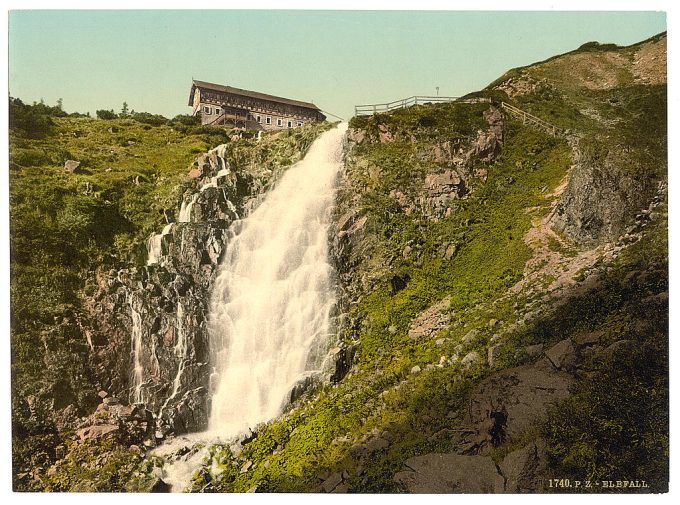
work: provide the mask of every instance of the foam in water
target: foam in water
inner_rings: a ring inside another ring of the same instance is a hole
[[[347,125],[340,125],[315,141],[304,159],[290,168],[257,209],[240,223],[240,232],[229,242],[215,283],[210,309],[211,356],[215,375],[209,431],[227,436],[242,432],[279,414],[293,386],[309,370],[320,366],[318,351],[310,355],[310,350],[327,342],[330,331],[330,313],[336,301],[327,247],[330,213],[333,205],[335,180],[342,163],[342,139]]]

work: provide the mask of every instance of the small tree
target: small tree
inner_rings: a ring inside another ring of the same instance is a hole
[[[129,112],[128,106],[127,102],[124,101],[122,107],[120,116],[123,117],[127,117]]]
[[[63,100],[64,99],[60,98],[57,100],[57,104],[56,106],[59,110],[63,110]]]

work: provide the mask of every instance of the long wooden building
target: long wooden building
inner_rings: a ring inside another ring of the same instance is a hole
[[[193,80],[188,105],[192,107],[192,115],[201,114],[202,124],[209,125],[218,125],[229,124],[243,128],[265,130],[273,130],[299,127],[310,122],[324,121],[326,117],[316,105],[309,103],[242,89],[195,80]]]

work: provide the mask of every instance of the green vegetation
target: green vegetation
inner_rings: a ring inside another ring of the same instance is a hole
[[[490,453],[495,461],[540,436],[545,440],[551,475],[575,479],[645,479],[655,493],[668,488],[668,248],[666,204],[662,202],[639,241],[620,250],[616,259],[583,267],[573,279],[582,284],[551,302],[544,289],[558,277],[551,271],[520,292],[510,291],[523,277],[533,249],[523,240],[536,221],[550,213],[554,192],[572,166],[576,138],[579,156],[597,166],[616,165],[608,177],[648,181],[652,192],[666,177],[666,85],[640,83],[630,69],[632,49],[589,43],[570,54],[509,72],[477,95],[508,101],[567,130],[567,138],[556,138],[508,119],[502,149],[492,163],[473,158],[463,166],[467,194],[450,203],[450,212],[435,219],[422,210],[425,178],[451,169],[488,126],[484,116],[489,103],[423,105],[379,115],[353,118],[349,125],[366,135],[349,155],[336,215],[351,211],[364,219],[361,257],[351,271],[359,291],[351,301],[343,338],[358,344],[355,368],[337,385],[325,384],[306,394],[281,417],[256,428],[257,436],[237,453],[215,444],[191,485],[193,491],[314,491],[328,472],[348,472],[344,482],[357,492],[399,492],[391,478],[410,456],[459,448],[450,428],[465,424],[470,395],[483,379],[501,369],[533,362],[525,347],[598,334],[599,348],[590,368],[579,370],[572,396],[553,407],[547,420]],[[144,113],[103,111],[100,119],[61,117],[57,111],[14,102],[10,136],[12,284],[13,423],[15,469],[48,467],[60,438],[48,412],[74,404],[87,413],[95,392],[85,361],[88,354],[76,323],[84,280],[95,267],[144,261],[144,240],[162,226],[165,211],[177,208],[190,183],[184,174],[195,155],[225,141],[232,166],[276,174],[296,160],[327,124],[232,142],[224,129],[200,126],[195,118],[180,115],[172,120]],[[147,489],[155,458],[142,462],[129,450],[106,442],[96,447],[79,446],[41,486],[55,490]],[[420,312],[444,300],[449,324],[431,337],[409,338],[409,327]],[[390,434],[390,446],[361,459],[351,447],[386,429]],[[567,260],[576,260],[583,249],[561,234],[547,239],[547,248]],[[524,91],[508,96],[507,79],[526,80]],[[68,158],[82,162],[77,173],[66,173],[62,165]],[[573,71],[575,64],[593,67],[594,75]],[[497,345],[492,367],[485,360],[491,344]],[[45,401],[57,396],[68,400],[57,406]],[[102,472],[93,472],[98,457],[103,464]],[[431,154],[449,149],[450,158]]]
[[[73,403],[79,416],[88,413],[97,403],[95,380],[87,365],[88,353],[87,342],[77,321],[82,319],[82,289],[97,269],[119,268],[129,263],[144,264],[146,238],[163,227],[166,212],[175,213],[180,207],[182,195],[191,183],[186,175],[189,167],[197,155],[226,142],[230,163],[236,170],[275,170],[296,161],[320,132],[330,127],[328,123],[266,135],[261,142],[246,139],[230,142],[231,133],[223,128],[199,126],[194,118],[179,116],[172,121],[153,126],[145,113],[135,113],[124,119],[100,120],[81,116],[71,117],[43,104],[28,105],[10,98],[10,211],[13,428],[14,473],[21,473],[21,468],[41,468],[54,460],[54,441],[58,438],[52,412]],[[81,164],[73,174],[63,169],[66,160],[78,160]]]
[[[486,324],[490,317],[514,319],[513,308],[491,307],[521,276],[530,251],[521,239],[532,223],[524,208],[538,206],[547,211],[550,200],[543,189],[556,186],[569,168],[569,150],[565,143],[532,129],[513,123],[507,129],[507,142],[498,160],[490,166],[488,180],[480,183],[469,197],[459,201],[457,211],[450,217],[437,222],[403,212],[389,196],[390,190],[415,191],[432,167],[419,160],[418,151],[444,139],[470,140],[485,123],[481,114],[489,105],[449,105],[438,107],[415,107],[388,115],[354,119],[352,124],[366,129],[368,137],[377,137],[378,125],[386,125],[395,138],[394,142],[361,144],[348,167],[348,179],[361,188],[359,206],[362,214],[368,216],[366,241],[375,245],[355,276],[372,275],[376,285],[352,311],[349,319],[362,321],[353,337],[361,342],[358,352],[358,369],[336,386],[325,386],[317,396],[280,419],[258,428],[258,437],[244,447],[238,459],[223,456],[225,448],[213,448],[214,457],[225,473],[206,481],[207,469],[198,475],[193,488],[243,492],[257,485],[258,491],[310,491],[318,485],[317,475],[321,469],[350,471],[350,486],[363,492],[395,491],[391,478],[407,457],[431,450],[447,450],[452,442],[432,435],[448,426],[451,416],[463,415],[468,390],[489,371],[480,366],[464,367],[457,364],[425,369],[428,363],[438,364],[441,356],[452,356],[463,335],[475,328],[481,331],[478,339],[470,349],[485,355],[487,342],[493,332]],[[447,296],[451,299],[450,312],[456,323],[439,335],[449,340],[438,348],[433,339],[415,341],[407,337],[409,323],[417,313]],[[367,461],[361,476],[352,475],[359,463],[349,451],[352,442],[375,428],[392,432],[394,439],[388,450]],[[454,260],[444,260],[437,252],[444,242],[456,242],[459,248]],[[389,281],[395,273],[411,278],[404,289],[394,294]],[[402,259],[401,250],[410,243],[422,253],[417,259]],[[240,473],[237,466],[248,460],[256,462],[252,471]],[[401,128],[420,139],[419,143],[410,142],[410,136],[400,135]],[[353,187],[340,198],[356,198]],[[419,365],[424,371],[411,375],[412,366]],[[283,449],[280,454],[273,451],[279,444]]]

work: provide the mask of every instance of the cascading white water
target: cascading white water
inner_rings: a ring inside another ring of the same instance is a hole
[[[157,263],[160,261],[162,254],[161,246],[163,237],[171,232],[173,225],[174,224],[170,223],[165,226],[160,234],[152,235],[149,239],[147,243],[147,248],[148,254],[147,265],[152,265]]]
[[[171,393],[159,410],[158,417],[161,418],[163,412],[169,403],[176,397],[180,387],[182,377],[186,364],[188,347],[187,344],[187,337],[185,329],[184,316],[184,307],[181,302],[177,302],[176,321],[177,341],[173,349],[175,355],[178,359],[178,366],[173,385],[173,389]]]
[[[233,436],[279,414],[292,387],[306,372],[320,365],[321,353],[313,351],[327,341],[330,330],[330,314],[335,302],[335,296],[327,248],[330,215],[334,198],[334,183],[342,162],[342,140],[346,128],[344,124],[319,136],[304,159],[290,168],[257,209],[234,228],[236,236],[229,242],[215,283],[210,309],[211,353],[214,370],[210,431],[223,436]]]
[[[191,222],[191,214],[193,206],[201,193],[194,193],[189,201],[190,202],[183,201],[180,208],[180,214],[179,212],[178,222],[183,223]]]
[[[139,403],[143,401],[142,394],[143,372],[143,367],[141,362],[142,344],[142,319],[140,314],[134,307],[132,297],[128,296],[128,303],[130,307],[132,324],[131,333],[131,350],[133,357],[133,367],[131,395],[132,403]]]
[[[320,365],[329,343],[330,315],[335,299],[327,248],[330,216],[334,199],[334,182],[342,163],[342,140],[347,126],[343,124],[316,140],[303,160],[289,169],[260,205],[249,217],[233,223],[229,235],[234,237],[229,242],[215,282],[210,308],[211,359],[214,370],[211,380],[213,387],[211,417],[208,432],[178,437],[155,449],[154,455],[173,458],[163,466],[162,479],[176,491],[183,491],[205,457],[212,442],[232,443],[239,434],[279,414],[294,384]],[[179,332],[174,354],[186,353],[183,308],[178,307],[177,322]],[[188,203],[183,203],[179,222],[191,222],[191,208],[196,200],[197,192]],[[187,456],[170,456],[188,447],[192,448]],[[175,380],[176,387],[182,372],[179,368]]]
[[[192,210],[201,193],[208,188],[218,188],[218,178],[228,176],[229,174],[229,169],[223,168],[218,172],[217,176],[213,177],[201,186],[198,192],[194,193],[188,202],[183,201],[181,205],[178,220],[181,223],[185,223],[192,222]],[[224,162],[223,158],[218,158],[218,164],[222,165]]]

